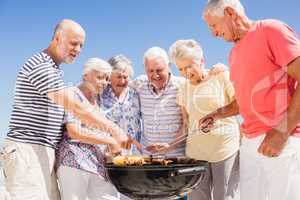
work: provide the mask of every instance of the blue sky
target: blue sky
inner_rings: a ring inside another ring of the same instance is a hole
[[[87,39],[80,57],[71,65],[61,65],[65,75],[65,81],[75,83],[79,81],[81,76],[82,65],[87,58],[96,56],[105,59],[121,53],[129,57],[134,63],[135,76],[143,73],[142,57],[145,50],[153,46],[159,46],[166,49],[176,40],[192,38],[201,43],[205,53],[206,63],[208,67],[217,62],[227,63],[227,56],[232,45],[227,43],[220,39],[213,38],[202,18],[202,10],[207,0],[89,0],[83,1],[59,0],[43,1],[25,0],[0,0],[0,13],[1,41],[0,48],[1,62],[0,89],[1,93],[0,98],[0,144],[5,136],[12,106],[14,88],[17,72],[26,59],[34,53],[47,47],[51,39],[54,27],[58,21],[67,17],[80,23],[85,29],[87,33]],[[251,19],[275,18],[285,21],[300,35],[300,4],[299,0],[276,1],[272,0],[242,0],[248,15]],[[172,71],[177,75],[177,71],[173,65]]]

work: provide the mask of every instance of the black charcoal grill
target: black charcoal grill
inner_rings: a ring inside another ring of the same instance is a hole
[[[197,187],[203,179],[208,169],[208,163],[204,161],[197,161],[190,159],[177,159],[172,158],[173,162],[167,166],[150,164],[141,166],[124,166],[120,167],[108,162],[105,166],[108,176],[111,182],[117,189],[121,193],[133,199],[139,200],[154,199],[172,199],[183,196]]]

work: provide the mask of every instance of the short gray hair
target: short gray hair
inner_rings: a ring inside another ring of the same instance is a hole
[[[109,76],[112,70],[112,69],[111,65],[107,62],[99,58],[96,57],[90,58],[84,63],[84,65],[83,75],[90,73],[93,70],[95,70],[102,73],[109,74]]]
[[[242,4],[241,4],[239,0],[208,0],[206,5],[204,9],[203,16],[207,14],[208,14],[212,16],[216,16],[220,17],[224,16],[224,11],[226,7],[230,7],[235,10],[238,14],[244,14],[244,8]]]
[[[121,54],[110,58],[108,61],[108,62],[112,67],[112,72],[122,72],[126,70],[129,72],[129,76],[133,78],[134,72],[132,65],[132,62],[125,56]]]
[[[144,54],[143,61],[145,66],[145,61],[147,60],[161,58],[162,58],[168,66],[170,63],[169,58],[165,50],[159,47],[152,47],[148,49]]]
[[[173,43],[169,49],[169,55],[171,59],[171,60],[174,64],[176,61],[176,60],[187,59],[192,59],[196,61],[197,63],[201,63],[201,61],[203,58],[203,51],[201,46],[196,41],[192,39],[187,39],[189,40],[178,40]]]

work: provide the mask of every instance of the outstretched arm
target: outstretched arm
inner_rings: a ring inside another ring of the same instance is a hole
[[[239,107],[235,99],[231,103],[223,107],[219,108],[213,112],[205,116],[199,120],[199,127],[202,131],[206,132],[210,131],[209,130],[213,125],[216,120],[225,118],[237,115],[239,114]]]
[[[57,104],[62,106],[65,110],[73,115],[77,118],[83,123],[94,128],[98,129],[111,134],[122,146],[128,146],[127,141],[127,137],[125,133],[115,124],[102,115],[99,110],[94,108],[93,106],[88,103],[84,103],[75,98],[75,87],[70,87],[68,88],[62,89],[58,91],[48,93],[48,97],[52,100]]]
[[[112,153],[117,153],[121,152],[121,148],[117,141],[113,138],[113,137],[98,133],[88,128],[84,127],[83,128],[79,122],[74,122],[76,123],[67,123],[66,126],[67,131],[70,138],[78,140],[84,143],[95,145],[100,144],[109,145],[111,150],[112,150]]]

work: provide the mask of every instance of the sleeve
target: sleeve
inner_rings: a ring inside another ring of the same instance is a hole
[[[234,87],[231,81],[230,80],[229,76],[229,71],[224,71],[226,72],[221,73],[221,80],[224,90],[224,94],[226,95],[228,102],[226,103],[228,103],[232,102],[235,98],[235,92]]]
[[[59,71],[48,64],[42,64],[33,68],[27,75],[29,80],[37,89],[40,93],[40,94],[45,95],[50,92],[57,91],[62,89],[65,88],[65,84]]]
[[[273,62],[282,67],[285,67],[296,58],[300,56],[300,42],[298,37],[294,30],[286,24],[282,22],[275,20],[273,20],[267,24],[264,29],[266,35],[268,47],[270,50],[269,55],[273,61]]]

